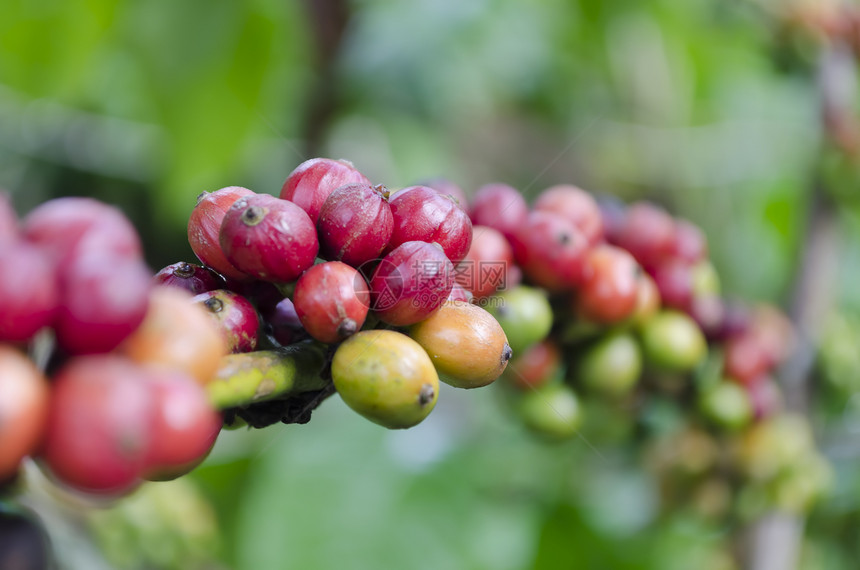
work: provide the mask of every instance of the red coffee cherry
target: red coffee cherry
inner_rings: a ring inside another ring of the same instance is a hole
[[[237,269],[228,261],[221,247],[219,240],[219,233],[225,214],[238,199],[256,194],[245,187],[232,186],[219,189],[213,192],[205,192],[198,196],[196,205],[189,218],[187,230],[188,241],[194,253],[203,264],[215,270],[225,277],[238,280],[249,280],[250,277]]]
[[[598,323],[608,324],[620,322],[630,317],[636,311],[639,288],[639,276],[642,270],[631,255],[621,248],[609,245],[601,245],[588,252],[584,264],[582,283],[576,293],[576,306],[582,316]]]
[[[27,342],[39,329],[53,324],[60,301],[55,265],[42,249],[21,240],[14,240],[0,246],[0,316],[0,342]]]
[[[284,183],[279,198],[295,203],[308,214],[313,224],[317,223],[322,206],[328,197],[333,191],[341,186],[354,183],[369,184],[369,180],[348,161],[323,158],[313,158],[302,163],[292,171]]]
[[[456,280],[461,286],[472,291],[477,299],[485,298],[493,294],[503,285],[513,286],[505,282],[510,267],[514,266],[513,250],[507,239],[498,231],[488,226],[472,226],[472,242],[469,250],[464,258],[457,266]]]
[[[581,280],[585,256],[589,247],[586,239],[569,220],[557,214],[543,211],[533,211],[527,217],[511,239],[515,259],[529,281],[552,292],[559,292],[573,289]]]
[[[364,278],[356,269],[342,262],[332,261],[315,265],[305,272],[296,284],[293,300],[296,312],[305,330],[315,339],[327,343],[340,342],[360,330],[364,323],[370,306],[369,288]]]
[[[522,194],[516,189],[508,185],[500,183],[492,183],[480,187],[473,196],[471,207],[471,218],[474,225],[480,225],[492,227],[509,238],[516,232],[528,214],[529,208]]]
[[[202,293],[192,298],[192,303],[198,303],[204,307],[218,325],[222,334],[228,345],[230,352],[234,353],[249,352],[254,350],[258,344],[260,323],[256,310],[250,302],[242,296],[227,290],[221,289]]]
[[[388,198],[388,192],[383,186],[372,186],[366,183],[355,183],[339,187],[330,194],[322,206],[317,224],[319,235],[321,253],[326,259],[342,261],[354,267],[378,258],[391,239],[394,226],[394,221]]]
[[[603,240],[603,221],[600,209],[595,199],[587,192],[573,185],[562,184],[549,187],[539,194],[534,204],[534,209],[558,213],[572,222],[586,238],[592,246]]]
[[[225,282],[223,278],[208,268],[200,265],[184,262],[179,262],[164,267],[155,274],[154,278],[155,284],[181,288],[195,295],[201,293],[225,287]]]
[[[424,186],[412,186],[399,191],[392,196],[390,203],[394,226],[387,250],[390,251],[401,244],[410,241],[422,241],[439,244],[452,263],[458,263],[468,252],[472,238],[472,223],[465,211],[457,205],[456,201],[448,196],[443,196],[431,188]]]

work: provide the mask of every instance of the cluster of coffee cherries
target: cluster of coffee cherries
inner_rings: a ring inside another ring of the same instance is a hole
[[[515,353],[503,376],[507,401],[527,428],[549,439],[562,440],[587,433],[599,420],[588,421],[587,410],[612,410],[632,418],[655,443],[653,447],[670,451],[651,463],[676,498],[682,489],[713,494],[714,480],[733,492],[741,482],[754,482],[758,504],[807,508],[827,485],[827,466],[813,445],[807,421],[784,413],[781,393],[772,375],[790,352],[794,338],[791,322],[772,306],[753,306],[721,297],[718,275],[709,259],[706,237],[697,226],[648,201],[625,204],[611,198],[597,198],[573,185],[555,185],[538,194],[531,206],[516,188],[496,182],[477,189],[468,207],[473,224],[473,242],[457,273],[458,282],[499,320]],[[714,463],[696,462],[698,479],[688,477],[683,484],[675,478],[677,464],[688,460],[677,441],[692,432],[711,438]],[[673,429],[647,430],[652,402],[670,402],[678,412]],[[463,194],[451,182],[436,181],[438,187]],[[775,497],[793,496],[791,505]],[[758,461],[769,467],[749,467]]]
[[[204,386],[214,374],[227,345],[203,309],[190,304],[191,294],[153,287],[152,273],[143,260],[140,238],[127,218],[117,208],[90,198],[60,198],[43,203],[20,220],[5,195],[0,202],[0,424],[0,481],[13,483],[25,457],[32,457],[54,481],[70,489],[103,496],[127,493],[143,481],[169,479],[185,473],[206,456],[221,428],[221,416],[211,403]]]
[[[455,269],[470,249],[473,233],[471,220],[456,199],[427,185],[415,185],[390,193],[383,185],[374,184],[349,162],[316,157],[302,163],[288,175],[278,197],[235,186],[201,194],[188,222],[188,240],[200,264],[181,262],[163,268],[156,276],[157,281],[196,293],[195,301],[205,306],[219,322],[231,352],[249,355],[246,359],[313,342],[328,349],[324,374],[330,374],[331,386],[351,408],[373,422],[392,429],[412,427],[423,420],[436,406],[440,380],[464,389],[488,385],[500,376],[512,354],[503,329],[488,311],[468,302],[471,296],[455,283]],[[297,401],[280,390],[263,390],[264,396],[229,408],[228,424],[261,427],[277,421],[291,423],[307,421],[307,408],[317,400]]]

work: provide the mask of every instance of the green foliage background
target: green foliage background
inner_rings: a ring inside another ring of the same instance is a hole
[[[858,308],[857,202],[855,169],[828,157],[821,130],[810,42],[783,41],[763,2],[706,0],[618,2],[595,0],[416,0],[187,2],[97,0],[4,1],[0,26],[0,185],[9,190],[21,214],[54,195],[90,195],[121,206],[143,234],[152,268],[193,258],[183,232],[198,193],[235,184],[276,195],[288,172],[314,155],[349,158],[374,181],[396,189],[432,175],[446,175],[470,192],[485,182],[506,181],[531,196],[553,183],[572,182],[594,192],[656,200],[705,228],[727,293],[784,305],[789,302],[813,184],[835,188],[843,247],[832,306]],[[205,465],[190,478],[216,508],[219,535],[213,557],[226,568],[493,568],[717,568],[727,532],[681,516],[667,520],[658,515],[653,485],[630,450],[610,434],[549,447],[514,426],[492,391],[467,393],[445,390],[431,419],[408,433],[388,433],[360,419],[333,398],[307,426],[274,427],[259,433],[227,433]],[[840,512],[820,518],[827,533],[810,547],[817,568],[849,566],[838,536],[856,516],[855,456],[841,456]],[[821,419],[821,429],[837,425],[837,440],[856,427],[856,412],[844,407],[852,394],[842,391],[835,398],[838,419]],[[339,43],[326,33],[315,14],[346,14]],[[131,542],[144,552],[160,548],[139,537]],[[623,427],[626,418],[606,418]]]

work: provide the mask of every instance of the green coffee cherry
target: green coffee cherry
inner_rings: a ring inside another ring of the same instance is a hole
[[[638,344],[631,334],[621,332],[608,334],[599,340],[588,346],[581,355],[575,367],[576,379],[589,389],[601,393],[613,396],[618,396],[628,393],[635,385],[641,375],[642,367],[642,358]]]
[[[705,337],[695,321],[685,314],[677,311],[665,310],[655,315],[642,325],[640,332],[643,352],[646,362],[658,370],[670,372],[689,372],[706,356],[707,348]]]
[[[575,435],[582,424],[583,416],[581,407],[578,397],[570,387],[561,383],[552,383],[523,394],[518,409],[520,416],[527,428],[539,435],[545,436],[550,439],[561,440],[570,438]]]
[[[723,380],[709,387],[699,395],[699,407],[702,414],[709,420],[718,426],[730,430],[737,430],[747,425],[753,418],[753,407],[748,394],[743,387],[731,381]]]
[[[367,330],[355,334],[341,344],[335,352],[332,362],[331,373],[335,388],[347,405],[367,419],[390,429],[408,428],[418,424],[432,411],[437,400],[439,388],[439,378],[430,358],[419,344],[404,334],[389,330]]]
[[[496,319],[502,327],[507,337],[509,345],[514,355],[518,354],[547,336],[552,326],[553,318],[552,310],[546,295],[542,290],[532,287],[521,285],[502,292],[497,296],[492,298],[496,303],[488,303],[487,309]]]

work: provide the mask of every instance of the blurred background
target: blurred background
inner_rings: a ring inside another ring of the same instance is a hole
[[[811,381],[813,426],[837,473],[833,491],[809,516],[802,550],[803,568],[855,568],[860,554],[860,399],[860,288],[857,109],[854,40],[860,25],[854,6],[822,1],[710,0],[607,2],[600,0],[412,0],[249,0],[245,2],[74,0],[4,0],[0,29],[0,181],[21,214],[53,196],[86,195],[120,206],[141,232],[152,269],[193,257],[184,233],[197,194],[233,184],[276,195],[290,170],[314,155],[349,159],[373,181],[397,189],[432,176],[446,176],[470,193],[485,182],[506,182],[531,197],[554,183],[572,183],[597,194],[656,201],[705,229],[725,293],[794,311],[805,269],[801,261],[815,226],[833,272],[818,277],[814,308],[819,356]],[[46,520],[64,568],[543,569],[729,569],[735,530],[681,508],[667,514],[658,504],[656,482],[642,466],[642,450],[623,437],[629,422],[611,416],[573,442],[551,445],[535,440],[508,418],[495,393],[458,392],[444,389],[435,414],[409,432],[386,432],[348,410],[336,397],[326,402],[309,424],[225,433],[205,465],[176,483],[145,488],[115,508],[61,513]]]

